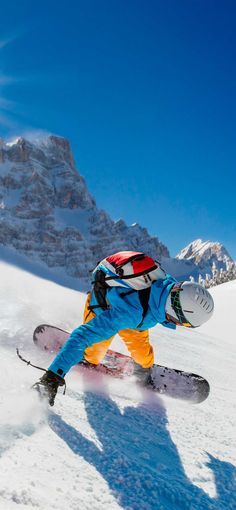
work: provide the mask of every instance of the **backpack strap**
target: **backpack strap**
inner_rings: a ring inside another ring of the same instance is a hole
[[[142,319],[138,327],[141,327],[143,323],[145,317],[148,310],[149,298],[150,296],[151,286],[149,287],[138,291],[138,292],[141,305],[142,305],[143,311]]]
[[[100,307],[104,310],[108,309],[108,305],[106,299],[106,295],[108,286],[107,285],[105,279],[105,273],[101,270],[97,270],[96,272],[94,286],[93,284],[94,292],[95,296],[98,303],[98,305],[95,305],[90,308],[95,308]]]

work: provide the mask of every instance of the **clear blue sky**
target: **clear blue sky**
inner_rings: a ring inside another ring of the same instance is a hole
[[[174,255],[191,240],[198,238],[217,240],[225,244],[232,256],[236,258],[236,37],[236,4],[234,0],[120,0],[16,1],[7,2],[0,0],[0,136],[7,137],[37,130],[43,130],[64,136],[70,140],[79,171],[84,177],[99,206],[109,212],[113,219],[123,217],[128,224],[138,222],[163,241]]]

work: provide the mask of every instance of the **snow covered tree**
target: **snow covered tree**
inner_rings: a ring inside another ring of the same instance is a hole
[[[198,283],[203,286],[205,286],[205,281],[201,274],[199,274]]]
[[[212,269],[212,276],[208,275],[207,273],[204,282],[206,288],[208,288],[214,286],[236,279],[236,263],[232,261],[228,261],[226,267],[226,269],[221,268],[220,270],[217,269],[215,264],[213,262]],[[199,278],[199,284],[200,282],[200,276]]]
[[[227,260],[227,262],[225,265],[225,269],[221,267],[222,268],[218,269],[215,262],[213,262],[211,272],[211,274],[207,273],[203,276],[202,274],[199,274],[197,281],[198,283],[206,288],[212,287],[232,280],[236,279],[236,262]],[[190,276],[189,279],[191,282],[195,282],[195,278],[192,276]]]

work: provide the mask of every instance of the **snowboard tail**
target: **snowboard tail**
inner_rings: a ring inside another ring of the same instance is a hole
[[[177,399],[188,401],[192,403],[199,403],[204,401],[209,396],[210,388],[208,381],[199,375],[172,368],[162,366],[156,364],[151,368],[151,373],[153,381],[153,386],[149,387],[152,391]],[[102,362],[98,365],[91,365],[83,361],[75,366],[79,370],[92,370],[118,378],[125,378],[133,375],[134,365],[131,357],[109,349],[106,354]],[[33,334],[33,339],[35,343],[39,348],[52,354],[56,355],[68,338],[70,333],[59,328],[45,324],[37,326]]]

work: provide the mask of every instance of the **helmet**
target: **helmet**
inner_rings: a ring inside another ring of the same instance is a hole
[[[165,309],[166,311],[167,320],[176,324],[194,328],[199,326],[209,320],[213,313],[214,307],[214,302],[210,293],[202,286],[196,283],[188,281],[180,282],[173,285],[168,296]]]

